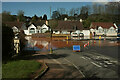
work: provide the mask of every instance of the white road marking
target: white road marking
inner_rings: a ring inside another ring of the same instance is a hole
[[[84,57],[80,57],[83,59],[88,60]]]
[[[80,75],[81,73],[84,78],[86,76],[81,72],[77,66],[65,58],[63,59],[65,60],[74,66],[80,73]]]
[[[103,67],[93,62],[91,62],[92,64],[98,67]]]

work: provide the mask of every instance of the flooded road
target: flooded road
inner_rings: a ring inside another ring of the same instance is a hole
[[[119,54],[118,54],[120,47],[120,43],[118,41],[114,40],[53,40],[49,38],[36,38],[26,37],[26,38],[28,41],[26,45],[26,49],[25,47],[26,50],[31,50],[43,52],[48,52],[52,49],[53,50],[55,50],[63,48],[63,49],[66,48],[70,48],[72,50],[73,45],[80,45],[81,49],[81,51],[95,50],[97,52],[101,54],[109,56],[114,58],[119,59]],[[83,46],[86,45],[86,47]]]
[[[35,56],[34,57],[38,59],[44,59],[45,61],[48,65],[50,67],[54,70],[55,68],[59,72],[63,74],[61,77],[71,76],[70,74],[75,72],[76,73],[72,78],[76,76],[76,74],[81,73],[76,77],[80,77],[81,74],[86,77],[111,78],[116,78],[119,76],[116,74],[120,73],[117,71],[119,70],[118,67],[120,65],[118,62],[120,58],[119,57],[119,51],[118,51],[120,47],[120,43],[117,42],[119,41],[113,40],[67,40],[54,40],[45,38],[41,38],[37,39],[29,37],[26,37],[26,38],[28,41],[26,45],[26,49],[30,50],[34,50],[39,52],[39,54]],[[81,52],[73,52],[73,48],[72,50],[73,45],[80,45],[82,50]],[[47,75],[52,76],[52,72],[54,72],[54,76],[58,76],[59,73],[57,74],[53,71],[50,70],[46,75],[42,77],[45,78],[46,78],[49,76]],[[53,54],[50,54],[49,52],[52,47],[53,51]],[[73,68],[75,69],[74,71],[70,72]],[[88,46],[84,47],[85,43]],[[69,72],[69,76],[68,74]],[[44,53],[46,54],[43,54]]]

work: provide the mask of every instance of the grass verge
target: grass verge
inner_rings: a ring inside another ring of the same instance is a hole
[[[16,61],[11,61],[6,64],[2,64],[2,76],[3,80],[4,78],[8,79],[7,78],[9,79],[16,78],[20,79],[23,78],[30,78],[30,75],[35,73],[35,72],[41,68],[42,64],[41,63],[34,60],[18,60]]]

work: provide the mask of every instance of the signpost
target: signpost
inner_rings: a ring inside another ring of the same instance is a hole
[[[80,45],[73,45],[73,51],[76,52],[80,52]]]

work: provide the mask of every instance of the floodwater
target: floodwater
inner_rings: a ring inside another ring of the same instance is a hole
[[[72,47],[74,45],[81,45],[79,46],[84,47],[84,45],[91,46],[119,46],[120,44],[120,43],[117,42],[119,41],[113,40],[114,41],[110,40],[53,40],[49,38],[33,38],[26,36],[28,37],[24,37],[29,41],[27,41],[26,48],[24,48],[28,50],[43,51],[47,51],[51,49],[51,48],[54,49],[52,50],[61,48]]]

